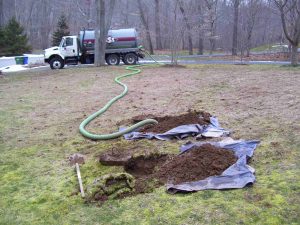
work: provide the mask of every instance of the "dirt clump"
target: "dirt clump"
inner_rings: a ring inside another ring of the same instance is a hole
[[[127,161],[134,157],[140,156],[144,156],[144,157],[155,154],[164,154],[159,152],[156,146],[151,146],[150,148],[146,148],[141,144],[138,142],[134,142],[134,144],[127,145],[121,144],[115,144],[111,149],[104,152],[99,155],[98,156],[99,161],[102,165],[111,166],[124,166]]]
[[[132,118],[133,122],[135,122],[135,123],[147,118],[151,118],[157,120],[159,124],[153,125],[147,125],[143,127],[138,131],[143,132],[163,133],[176,127],[181,125],[194,124],[207,125],[210,123],[210,119],[211,115],[209,113],[201,111],[202,112],[194,111],[190,111],[186,113],[176,116],[152,117],[154,116],[150,115],[142,115]]]
[[[125,173],[119,173],[115,174],[108,174],[98,178],[94,180],[93,184],[89,185],[87,188],[87,202],[103,202],[109,199],[114,199],[119,198],[124,195],[127,194],[127,195],[134,191],[135,181],[134,177],[132,175]]]
[[[109,151],[105,152],[100,155],[99,156],[99,162],[104,165],[109,166],[123,166],[132,156],[133,153],[134,155],[134,151],[130,152],[123,150],[125,149],[120,149],[114,148]]]

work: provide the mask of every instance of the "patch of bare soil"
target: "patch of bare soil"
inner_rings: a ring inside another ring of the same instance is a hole
[[[186,66],[177,64],[178,65],[174,64],[165,64],[163,65],[162,66],[162,67],[169,68],[186,68]]]
[[[210,176],[219,175],[236,161],[236,157],[232,151],[216,147],[209,144],[202,145],[204,146],[194,148],[180,155],[154,155],[146,157],[142,156],[132,158],[126,162],[124,168],[127,173],[129,173],[135,177],[135,194],[150,192],[156,187],[162,186],[167,183],[179,184],[180,183],[201,180]]]
[[[200,112],[196,111],[190,111],[186,113],[181,115],[175,116],[153,117],[155,116],[149,115],[143,115],[137,116],[132,119],[134,123],[138,122],[147,118],[151,118],[157,120],[159,124],[153,125],[147,125],[143,127],[138,131],[143,132],[163,133],[171,129],[181,125],[192,124],[208,125],[210,123],[210,119],[211,115],[209,113],[201,111]]]
[[[242,60],[247,61],[288,61],[289,59],[289,53],[282,53],[278,52],[280,53],[271,53],[257,54],[253,54],[248,56],[244,56],[243,55]],[[227,59],[236,60],[241,60],[241,56],[235,56],[228,55],[224,56],[213,56],[214,59],[218,59],[229,60]]]

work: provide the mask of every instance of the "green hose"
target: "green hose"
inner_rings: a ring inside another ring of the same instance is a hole
[[[80,124],[79,129],[80,133],[84,136],[90,139],[95,140],[106,140],[120,137],[127,133],[134,131],[134,130],[147,124],[155,124],[159,123],[156,120],[152,119],[147,119],[137,123],[131,126],[124,130],[109,134],[95,134],[88,132],[85,128],[89,123],[97,117],[105,112],[112,104],[126,95],[128,91],[128,87],[123,83],[119,80],[122,78],[127,77],[138,74],[142,71],[136,67],[140,67],[143,65],[133,65],[135,66],[130,66],[126,67],[126,71],[127,70],[133,71],[132,72],[119,76],[118,76],[113,80],[124,88],[123,92],[119,95],[115,97],[108,102],[107,102],[105,106],[103,107],[98,111],[89,116]],[[146,52],[156,63],[158,63],[155,59]]]

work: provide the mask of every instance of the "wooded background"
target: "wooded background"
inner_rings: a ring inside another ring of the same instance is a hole
[[[190,53],[202,53],[204,49],[210,51],[217,50],[234,51],[246,50],[256,46],[272,43],[287,43],[282,28],[280,16],[276,7],[273,1],[257,0],[184,0],[180,1],[172,0],[117,0],[114,9],[111,26],[112,29],[134,27],[138,30],[140,38],[145,46],[150,50],[151,46],[155,49],[170,49],[175,44],[180,49],[185,49],[190,51]],[[96,22],[96,11],[95,0],[15,0],[0,0],[0,25],[6,23],[13,15],[23,25],[29,38],[29,42],[34,49],[44,49],[51,46],[52,35],[56,27],[58,19],[61,14],[65,14],[67,18],[71,34],[77,34],[82,28],[95,28]],[[232,35],[235,31],[238,35]]]

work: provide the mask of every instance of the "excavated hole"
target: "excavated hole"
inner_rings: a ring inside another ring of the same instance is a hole
[[[195,147],[184,153],[177,155],[156,152],[145,155],[132,156],[126,161],[122,162],[125,172],[131,175],[135,178],[135,183],[134,190],[130,193],[126,193],[118,197],[124,197],[138,194],[151,192],[156,188],[164,185],[168,183],[178,184],[180,183],[201,180],[211,176],[219,175],[230,166],[236,162],[236,157],[233,152],[233,151],[216,147],[209,144],[205,144],[200,147]]]

